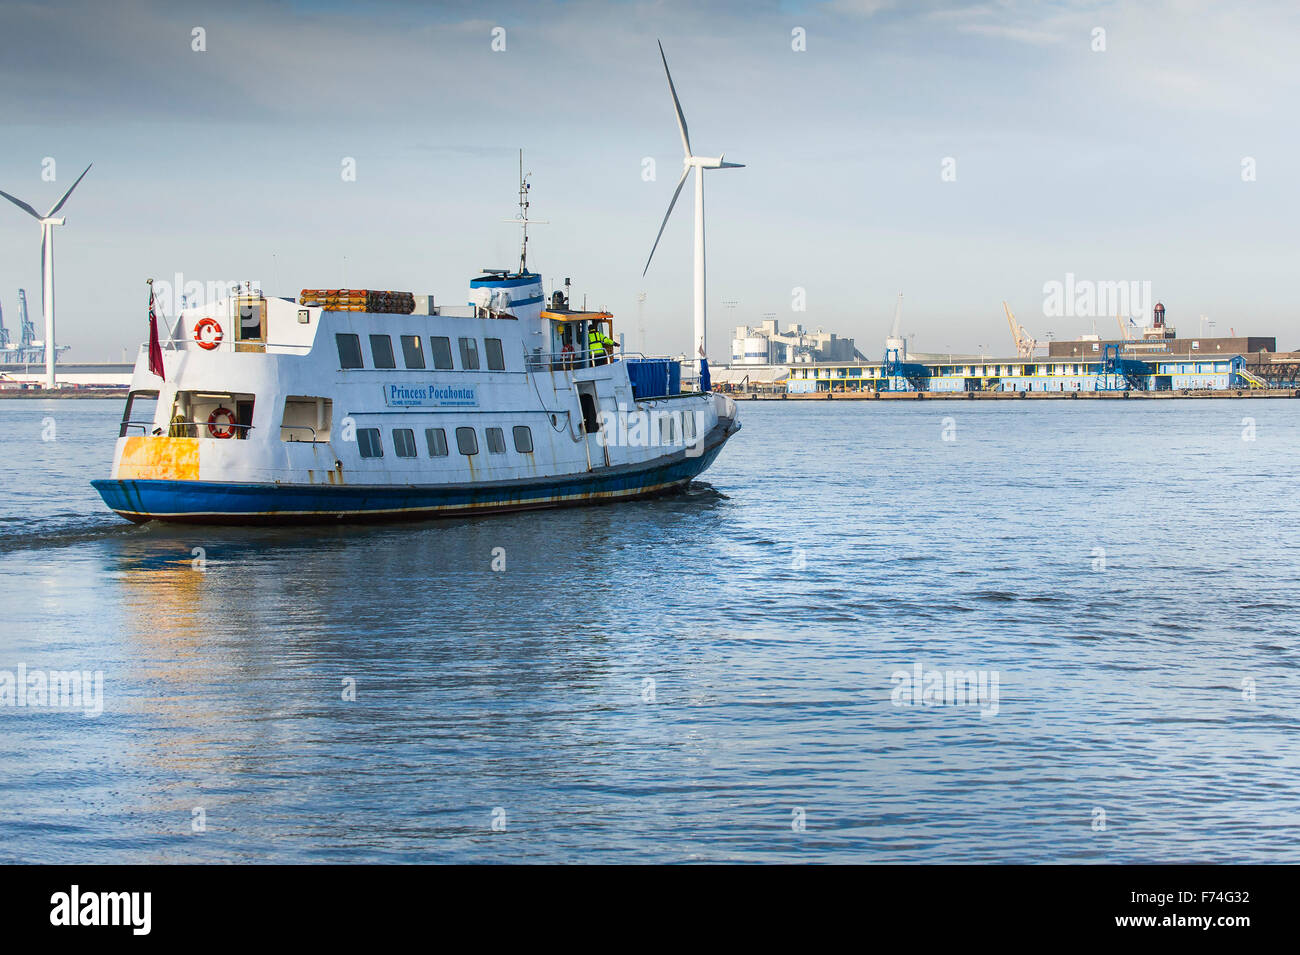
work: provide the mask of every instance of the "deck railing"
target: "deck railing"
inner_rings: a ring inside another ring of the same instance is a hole
[[[128,420],[120,423],[119,437],[126,437],[132,429],[137,429],[145,436],[159,436],[195,438],[202,437],[214,437],[208,433],[208,422],[171,422],[165,426],[156,425],[154,421],[142,421]],[[254,426],[235,423],[223,423],[218,427],[232,432],[231,438],[245,438]]]
[[[553,353],[530,353],[525,356],[525,366],[527,370],[572,370],[608,364],[620,360],[626,356],[622,353],[603,352],[595,355],[589,350]]]
[[[290,443],[329,443],[328,432],[326,432],[327,438],[320,438],[316,429],[312,427],[304,425],[297,425],[283,424],[280,426],[281,436],[281,440]],[[310,439],[300,438],[292,434],[288,437],[285,437],[285,430],[292,432],[302,431],[311,433]]]

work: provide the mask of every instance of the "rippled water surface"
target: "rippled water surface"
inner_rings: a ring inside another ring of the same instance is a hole
[[[108,472],[120,401],[0,399],[0,671],[102,670],[103,715],[0,705],[0,861],[906,861],[927,862],[1300,861],[1300,656],[1297,617],[1299,401],[743,403],[744,428],[688,493],[649,502],[403,526],[262,530],[132,527],[104,510],[87,482]],[[997,677],[997,704],[896,705],[894,675],[917,667]],[[505,548],[505,571],[492,570],[494,548]]]

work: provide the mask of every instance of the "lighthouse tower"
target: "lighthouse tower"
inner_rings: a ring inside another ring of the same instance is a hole
[[[1149,340],[1159,340],[1176,338],[1176,330],[1172,327],[1166,325],[1165,306],[1158,301],[1153,309],[1153,313],[1151,326],[1145,331],[1143,338]]]

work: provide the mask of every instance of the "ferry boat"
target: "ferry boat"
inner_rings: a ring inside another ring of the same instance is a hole
[[[268,297],[249,287],[209,304],[184,310],[160,343],[161,370],[144,345],[136,361],[109,478],[92,482],[109,508],[134,522],[255,523],[403,519],[577,505],[630,499],[679,490],[708,468],[740,425],[732,399],[706,390],[682,390],[679,363],[626,352],[616,345],[612,313],[570,307],[568,280],[547,299],[541,275],[527,268],[527,204],[522,202],[525,237],[518,270],[487,270],[470,282],[466,305],[443,306],[427,295],[342,289],[306,290],[297,298]]]

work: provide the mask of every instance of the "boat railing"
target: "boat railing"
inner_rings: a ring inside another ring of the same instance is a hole
[[[155,423],[151,420],[146,421],[122,421],[120,426],[119,437],[127,437],[131,429],[139,429],[142,435],[147,435]]]
[[[283,424],[280,426],[281,440],[292,443],[328,443],[328,431],[326,438],[320,438],[316,429],[312,427],[304,425],[295,425]],[[300,438],[292,434],[288,437],[284,436],[286,431],[293,432],[311,432],[311,439],[306,439]]]
[[[313,343],[283,343],[252,341],[238,341],[224,340],[213,348],[204,348],[197,342],[191,339],[168,339],[160,342],[162,350],[175,352],[196,350],[203,351],[233,351],[241,353],[274,353],[307,354],[313,348]],[[140,353],[147,353],[148,345],[143,343]]]
[[[138,428],[144,436],[159,436],[192,438],[209,437],[215,438],[218,436],[207,433],[210,425],[206,422],[192,422],[188,421],[172,422],[164,426],[155,424],[155,422],[124,421],[121,425],[119,437],[127,437],[130,429]],[[232,423],[219,424],[221,430],[231,432],[228,438],[246,438],[254,426]]]
[[[589,350],[555,352],[547,353],[536,352],[525,355],[525,366],[527,370],[572,370],[608,364],[620,360],[625,356],[621,353],[611,353],[603,352],[595,355]]]

